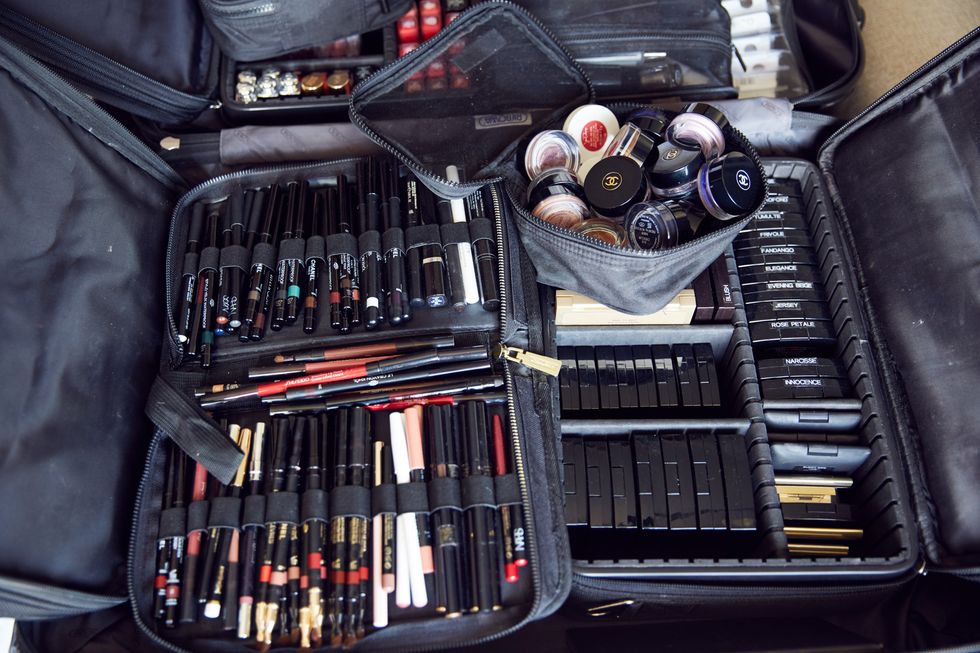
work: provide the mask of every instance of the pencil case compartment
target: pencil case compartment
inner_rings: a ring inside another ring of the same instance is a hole
[[[523,200],[528,182],[522,168],[523,151],[533,136],[543,130],[560,128],[571,110],[594,101],[593,87],[579,64],[537,19],[512,5],[487,3],[464,12],[447,29],[356,88],[351,100],[351,118],[366,134],[395,155],[436,193],[447,198],[463,198],[489,181],[503,180],[510,212],[534,268],[538,282],[579,292],[626,313],[651,313],[662,307],[720,255],[751,218],[751,213],[676,247],[651,251],[613,246],[531,215]],[[408,91],[406,82],[441,56],[463,71],[476,70],[468,98],[448,97],[437,91]],[[740,152],[749,156],[762,172],[754,147],[729,124],[724,129],[728,152]],[[449,180],[446,165],[460,165],[463,181]],[[522,61],[522,76],[515,80],[512,74],[514,60]],[[614,106],[621,119],[634,107]],[[474,115],[473,106],[480,107],[481,115]]]

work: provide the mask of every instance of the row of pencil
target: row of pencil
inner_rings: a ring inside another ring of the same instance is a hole
[[[385,323],[395,326],[409,322],[416,308],[450,306],[461,312],[469,304],[481,304],[488,312],[499,309],[497,254],[486,198],[481,190],[464,200],[438,199],[410,173],[402,176],[399,165],[391,159],[368,159],[360,163],[355,177],[345,175],[253,188],[236,187],[224,201],[194,203],[191,209],[176,317],[176,332],[186,354],[209,367],[218,336],[237,336],[241,342],[260,340],[268,333],[299,323],[306,334],[315,333],[322,322],[343,334],[361,326],[373,330]],[[446,175],[459,180],[459,172],[451,166]]]
[[[158,540],[153,612],[165,627],[206,622],[266,649],[274,643],[308,648],[322,643],[350,646],[363,638],[369,627],[385,628],[391,610],[429,607],[448,617],[501,608],[503,584],[518,582],[521,567],[527,563],[523,511],[519,501],[504,506],[482,500],[466,506],[441,503],[428,512],[410,512],[379,504],[376,497],[370,510],[354,508],[279,522],[267,510],[263,524],[243,520],[241,529],[213,526]],[[221,424],[246,455],[233,482],[224,486],[175,447],[169,448],[162,504],[163,511],[209,500],[213,512],[218,497],[264,496],[268,507],[274,494],[304,496],[321,489],[340,495],[340,488],[379,488],[444,479],[484,478],[507,476],[514,471],[504,402],[484,401],[475,395],[455,405],[410,406],[400,411],[372,411],[362,407],[342,408],[323,415],[280,418],[250,424],[229,422]]]

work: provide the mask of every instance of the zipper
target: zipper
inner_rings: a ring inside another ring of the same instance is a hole
[[[358,93],[356,89],[349,101],[349,115],[353,123],[377,144],[394,156],[416,174],[438,183],[444,187],[458,189],[462,191],[475,191],[488,184],[493,184],[503,180],[500,176],[477,181],[461,182],[450,181],[442,176],[431,172],[395,148],[373,130],[365,121],[354,105]],[[475,13],[491,10],[493,6],[505,6],[523,17],[547,35],[578,73],[588,89],[586,104],[595,100],[595,93],[588,75],[550,28],[520,6],[509,0],[490,0],[474,5],[460,13],[457,18],[462,25],[468,16]],[[454,37],[452,28],[442,30],[420,47],[386,64],[358,84],[358,89],[369,88],[372,80],[379,79],[396,67],[407,67],[426,52],[434,49],[441,43]],[[464,197],[470,193],[466,192],[459,196]]]
[[[192,119],[212,104],[208,98],[179,91],[153,79],[117,61],[88,48],[63,35],[53,31],[29,18],[0,7],[0,17],[5,25],[37,47],[29,48],[32,56],[42,59],[47,63],[135,105],[141,110],[140,114],[152,119],[170,120],[176,119]]]
[[[658,30],[624,29],[617,30],[609,29],[588,29],[588,35],[576,36],[574,28],[564,32],[565,36],[564,43],[585,44],[621,41],[632,41],[636,39],[661,40],[669,41],[684,42],[703,45],[727,53],[731,50],[731,44],[728,39],[720,35],[698,30]]]
[[[209,12],[215,14],[230,18],[243,18],[255,16],[271,14],[275,12],[276,6],[271,3],[267,3],[254,6],[224,6],[212,0],[204,0],[203,4],[205,4]]]
[[[111,132],[114,138],[112,143],[89,129],[95,137],[102,141],[106,146],[116,150],[160,183],[170,188],[178,189],[184,186],[184,180],[165,162],[136,137],[114,117],[88,98],[49,67],[27,53],[20,51],[25,57],[25,61],[15,62],[35,79],[45,85],[44,95],[49,95],[59,101],[57,108],[63,114],[77,120],[75,112],[82,111]],[[64,104],[70,105],[67,109]]]

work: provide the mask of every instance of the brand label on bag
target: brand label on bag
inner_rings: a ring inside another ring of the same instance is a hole
[[[531,115],[527,112],[513,112],[502,114],[487,114],[474,116],[475,128],[481,130],[505,127],[531,125]]]

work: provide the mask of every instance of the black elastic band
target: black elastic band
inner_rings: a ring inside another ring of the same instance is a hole
[[[437,477],[430,480],[428,484],[428,499],[431,512],[445,508],[451,508],[460,509],[462,505],[460,480],[447,477]]]
[[[158,534],[157,539],[163,539],[177,537],[184,537],[187,533],[187,507],[175,507],[163,510],[160,516]]]
[[[211,500],[211,508],[209,513],[208,522],[209,528],[227,528],[236,529],[240,528],[241,522],[241,513],[242,499],[239,497],[223,496],[225,497],[216,497]]]
[[[470,244],[470,236],[467,223],[463,222],[453,222],[455,223],[444,224],[440,226],[440,230],[442,238],[442,242],[444,246],[452,244],[461,243]]]
[[[519,483],[516,474],[513,473],[494,477],[495,498],[498,505],[513,505],[522,503]]]
[[[389,483],[373,487],[372,489],[371,506],[373,514],[397,514],[397,502],[396,485]]]
[[[487,218],[476,218],[469,221],[468,225],[469,233],[473,243],[483,240],[495,241],[495,231],[493,223]]]
[[[318,489],[309,489],[304,492],[301,498],[301,520],[303,523],[315,520],[329,522],[329,494],[326,490]]]
[[[238,268],[244,271],[248,270],[250,259],[249,251],[244,246],[238,245],[231,245],[220,249],[220,269],[231,268]]]
[[[256,526],[265,527],[266,497],[262,494],[248,495],[244,500],[244,508],[241,522],[243,527]]]
[[[207,270],[213,270],[218,271],[220,259],[220,250],[216,247],[206,247],[201,251],[199,261],[199,266],[198,270],[199,274]]]
[[[358,245],[357,240],[352,234],[346,233],[340,233],[327,236],[325,242],[328,256],[332,256],[342,254],[346,254],[356,258],[358,257]]]
[[[341,486],[333,489],[330,494],[330,517],[340,517],[357,516],[371,518],[371,492],[368,488],[361,486]]]
[[[306,239],[305,257],[308,262],[311,259],[319,259],[325,261],[326,257],[325,252],[326,252],[325,241],[322,236],[316,235]]]
[[[299,495],[294,492],[274,492],[266,497],[266,506],[265,523],[284,523],[295,524],[299,523]]]
[[[492,477],[475,475],[463,478],[461,482],[462,490],[462,504],[464,508],[468,508],[476,506],[482,506],[495,507],[496,503],[494,495],[494,481]]]
[[[400,228],[390,228],[383,233],[382,240],[383,250],[386,254],[394,250],[404,252],[405,250],[405,236],[404,231]]]
[[[408,250],[419,247],[431,245],[441,245],[441,238],[438,224],[428,224],[410,227],[405,230],[405,239]]]
[[[275,246],[269,243],[256,243],[252,251],[251,264],[253,267],[259,264],[265,267],[270,268],[274,267],[276,262],[276,250]]]
[[[361,256],[373,253],[379,255],[381,254],[381,237],[379,231],[373,230],[362,233],[358,238],[358,247]]]
[[[188,505],[187,514],[187,534],[197,531],[201,531],[207,528],[210,503],[205,500],[200,501],[193,501]]]
[[[184,260],[182,272],[182,276],[187,275],[197,275],[199,268],[199,254],[195,252],[189,252],[184,254]]]
[[[299,261],[303,261],[305,256],[306,244],[305,239],[297,238],[291,238],[280,241],[278,255],[278,262]]]
[[[427,488],[425,482],[410,482],[396,485],[398,514],[411,513],[427,513],[429,509]]]

